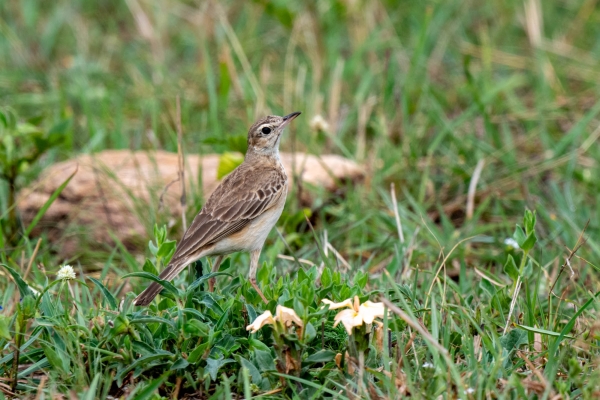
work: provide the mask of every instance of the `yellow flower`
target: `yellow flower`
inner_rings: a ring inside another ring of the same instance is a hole
[[[355,296],[353,300],[349,299],[339,303],[335,303],[327,299],[323,299],[322,302],[329,305],[329,309],[337,309],[345,307],[350,308],[339,312],[334,319],[334,327],[338,325],[341,321],[347,331],[348,335],[352,335],[352,331],[354,327],[362,326],[364,324],[372,324],[377,317],[383,319],[385,311],[383,303],[374,303],[370,301],[360,304],[358,296]]]
[[[301,328],[303,328],[303,322],[295,312],[293,309],[278,305],[276,309],[276,314],[274,317],[270,311],[266,311],[255,319],[252,324],[248,325],[246,329],[251,331],[252,334],[256,332],[265,325],[269,324],[273,325],[277,322],[281,323],[285,327],[290,327],[292,323],[296,325]]]

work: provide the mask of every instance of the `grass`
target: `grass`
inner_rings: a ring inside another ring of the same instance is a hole
[[[47,148],[37,162],[20,164],[16,188],[32,182],[46,165],[72,156],[112,148],[177,150],[175,98],[180,95],[184,147],[190,154],[243,150],[244,134],[257,115],[303,111],[282,143],[283,150],[340,154],[363,163],[368,179],[339,198],[315,189],[314,234],[307,225],[294,187],[278,227],[286,243],[273,231],[263,252],[259,281],[271,303],[263,305],[246,281],[247,255],[233,255],[221,269],[232,277],[219,277],[217,294],[206,293],[199,281],[194,290],[182,276],[162,299],[146,310],[132,307],[131,300],[148,282],[141,277],[118,279],[130,273],[152,272],[167,260],[147,250],[148,263],[119,246],[111,250],[82,246],[73,261],[79,281],[54,280],[62,261],[46,236],[36,237],[11,235],[9,186],[0,181],[1,247],[0,294],[0,396],[51,398],[69,392],[80,398],[149,398],[197,395],[202,398],[396,398],[403,395],[419,398],[596,398],[599,394],[598,283],[600,179],[599,114],[600,13],[593,0],[558,1],[424,2],[238,2],[130,1],[122,2],[7,0],[0,4],[0,105],[46,133],[58,126],[63,139]],[[362,301],[386,299],[403,312],[386,318],[381,349],[376,337],[358,329],[350,339],[341,326],[333,328],[334,311],[318,311],[323,297],[340,301],[358,295]],[[284,334],[269,326],[249,335],[244,327],[265,310],[275,311],[277,303],[296,309],[307,329]],[[281,253],[327,265],[319,287],[314,285],[318,271],[275,258]],[[154,208],[148,212],[148,240],[167,241],[151,227],[168,223]],[[512,236],[523,244],[534,228],[536,243],[526,252],[504,244]],[[202,193],[189,193],[188,220],[202,206]],[[323,234],[349,265],[347,269],[331,250],[324,254]],[[285,357],[301,360],[293,368],[281,371]],[[313,122],[319,114],[330,124],[326,130]],[[166,236],[175,240],[182,235],[177,224]],[[28,295],[29,287],[47,291],[42,297]],[[535,229],[525,211],[535,210]],[[396,189],[397,203],[389,193],[392,182]]]

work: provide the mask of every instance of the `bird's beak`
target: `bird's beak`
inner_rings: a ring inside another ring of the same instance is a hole
[[[302,113],[300,112],[293,112],[283,117],[283,121],[282,126],[283,127],[287,125],[294,119],[299,115]]]

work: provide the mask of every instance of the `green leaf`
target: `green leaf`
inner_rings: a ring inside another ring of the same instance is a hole
[[[161,349],[160,353],[142,357],[138,359],[134,362],[126,367],[122,370],[118,372],[114,379],[118,380],[123,379],[127,374],[130,371],[138,367],[141,367],[147,365],[151,362],[159,359],[164,358],[172,357],[173,355],[172,353],[162,350]]]
[[[518,246],[522,248],[522,244],[524,243],[526,239],[526,235],[520,225],[516,225],[516,226],[515,230],[513,234],[513,239],[520,245]]]
[[[206,351],[211,343],[210,342],[206,342],[196,347],[188,357],[188,361],[191,363],[195,363],[199,360],[201,356],[203,356]]]
[[[325,288],[330,286],[332,282],[332,277],[331,270],[327,267],[326,266],[323,270],[321,277],[321,286]]]
[[[148,279],[158,283],[168,292],[172,294],[172,295],[176,297],[180,297],[180,293],[178,289],[172,284],[168,281],[163,280],[154,275],[147,272],[133,272],[123,276],[122,279],[130,277],[140,277]]]
[[[255,350],[254,354],[256,363],[261,372],[273,371],[277,369],[274,362],[274,358],[270,351],[259,350]]]
[[[268,351],[271,349],[267,345],[257,339],[251,337],[248,339],[248,343],[250,347],[250,349],[266,351]]]
[[[519,348],[520,346],[528,343],[528,336],[526,331],[521,329],[513,329],[507,334],[501,337],[500,338],[500,343],[504,349],[510,352]]]
[[[196,319],[192,319],[187,321],[184,325],[184,332],[191,337],[204,337],[208,335],[209,329],[208,325]]]
[[[492,283],[486,279],[482,279],[480,282],[479,287],[489,294],[491,298],[492,297],[496,294],[496,289]]]
[[[205,368],[205,373],[209,374],[212,380],[216,380],[217,375],[220,368],[225,365],[229,363],[235,362],[235,360],[229,358],[225,359],[221,356],[220,358],[216,359],[214,359],[210,358],[206,360],[207,364]]]
[[[506,262],[504,266],[504,272],[514,281],[518,280],[519,273],[518,268],[515,262],[513,257],[509,254]]]
[[[534,246],[537,241],[536,237],[535,232],[531,232],[526,238],[522,244],[521,243],[519,244],[523,251],[527,252],[531,250]]]
[[[157,252],[157,257],[159,257],[163,259],[166,265],[168,263],[174,253],[176,249],[176,241],[172,240],[168,240],[161,244]]]
[[[94,377],[94,378],[89,388],[86,392],[84,398],[83,396],[82,400],[94,400],[98,397],[96,395],[98,384],[102,375],[101,373],[97,373]]]
[[[529,235],[534,232],[536,221],[536,216],[535,211],[533,212],[529,210],[525,211],[524,221],[524,225],[526,234]]]
[[[141,318],[136,318],[129,321],[130,324],[144,324],[146,325],[152,323],[160,323],[165,324],[172,327],[173,329],[177,329],[176,323],[172,321],[164,318],[156,317],[139,317]]]
[[[92,277],[88,277],[88,279],[92,281],[101,291],[103,293],[104,297],[110,306],[113,310],[117,309],[117,302],[115,298],[105,286],[98,280]]]
[[[141,390],[133,396],[133,391],[130,398],[137,400],[146,400],[155,398],[154,394],[164,383],[167,379],[171,372],[167,371],[162,375],[160,377],[153,380],[146,386]]]
[[[238,355],[237,357],[236,355],[237,360],[240,364],[240,365],[248,370],[252,379],[252,383],[259,385],[262,380],[262,377],[260,371],[256,368],[257,367],[248,360],[243,357]]]
[[[304,363],[309,364],[322,363],[326,363],[332,361],[335,357],[336,353],[335,351],[327,350],[321,350],[317,352],[312,354],[303,361]]]
[[[306,325],[303,339],[305,343],[309,343],[315,338],[317,334],[316,330],[311,322],[308,322]]]
[[[59,353],[58,346],[55,351],[55,349],[43,342],[39,343],[43,349],[44,353],[48,360],[51,366],[66,374],[70,373],[69,372],[69,368],[70,364],[69,359],[66,355],[61,356]]]
[[[368,281],[368,274],[362,271],[358,271],[353,280],[355,285],[357,285],[360,289],[364,289]]]
[[[20,274],[12,268],[5,264],[0,264],[1,265],[9,272],[15,281],[19,290],[21,297],[23,298],[28,295],[33,295],[33,293],[28,284],[22,279]]]
[[[322,385],[322,384],[311,381],[301,378],[293,376],[275,372],[271,374],[279,377],[293,380],[303,384],[307,386],[312,387],[325,393],[330,394],[333,398],[341,400],[350,400],[345,396]]]
[[[154,275],[158,275],[158,271],[153,263],[148,259],[146,259],[142,269],[145,273],[146,272],[150,273]],[[156,252],[153,254],[156,255]]]
[[[9,328],[10,326],[10,322],[11,318],[8,318],[10,317],[4,315],[0,315],[0,338],[6,339],[6,340],[10,341],[12,337],[11,337]]]
[[[113,322],[113,325],[111,329],[111,335],[116,336],[124,333],[128,331],[129,325],[129,321],[126,317],[122,315],[118,315]]]
[[[539,328],[517,324],[519,327],[525,330],[536,333],[549,336],[558,337],[560,336],[560,333]],[[568,335],[564,335],[564,337],[570,339],[574,339],[574,337]]]
[[[190,363],[185,359],[182,357],[180,357],[172,364],[169,370],[173,370],[182,369],[186,368]]]
[[[224,152],[219,159],[219,164],[217,170],[217,179],[220,180],[224,177],[230,173],[242,163],[244,159],[243,155],[239,153],[229,152]]]

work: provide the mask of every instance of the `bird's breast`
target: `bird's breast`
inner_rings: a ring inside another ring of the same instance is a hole
[[[248,252],[261,249],[268,235],[280,217],[285,204],[287,192],[287,183],[284,189],[276,204],[254,219],[245,227],[239,231],[227,237],[222,239],[216,244],[214,250],[210,253],[217,254],[228,254],[233,252],[244,251]]]

